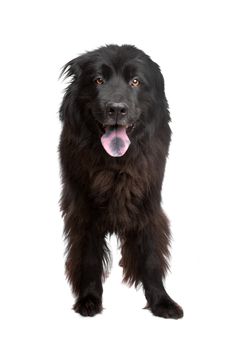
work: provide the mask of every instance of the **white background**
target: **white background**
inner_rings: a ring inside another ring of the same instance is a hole
[[[1,200],[0,284],[1,349],[133,349],[232,349],[232,255],[232,207],[233,189],[232,152],[233,148],[232,131],[233,124],[232,91],[233,84],[232,19],[231,1],[136,1],[23,1],[9,1],[2,2],[1,15],[0,93],[1,105],[0,139],[1,165]],[[108,43],[133,44],[144,50],[160,65],[165,78],[167,96],[170,106],[173,135],[163,189],[163,205],[171,221],[173,235],[171,273],[167,275],[166,286],[171,296],[183,306],[185,317],[179,321],[159,319],[143,308],[145,300],[142,292],[121,284],[121,269],[118,265],[119,254],[114,237],[110,243],[113,253],[113,270],[104,287],[104,313],[93,318],[82,318],[71,310],[73,298],[64,276],[64,246],[62,234],[63,225],[58,206],[60,191],[59,167],[57,149],[60,130],[58,111],[65,83],[58,80],[62,65],[79,54]]]

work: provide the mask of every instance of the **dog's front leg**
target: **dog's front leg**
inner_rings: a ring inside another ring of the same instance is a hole
[[[121,264],[124,270],[124,281],[136,285],[142,283],[148,304],[147,307],[151,310],[154,315],[166,318],[172,318],[177,319],[183,317],[183,311],[181,307],[170,298],[165,289],[163,283],[163,279],[166,273],[169,242],[169,237],[170,235],[168,221],[161,208],[149,223],[145,226],[143,230],[138,231],[126,232],[122,239],[122,257]]]

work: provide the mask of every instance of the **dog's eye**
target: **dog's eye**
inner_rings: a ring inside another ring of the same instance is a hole
[[[98,77],[95,81],[95,82],[97,85],[101,85],[104,84],[104,80],[102,78]]]
[[[135,77],[132,81],[131,79],[130,85],[133,87],[138,87],[140,85],[140,81],[136,78]]]

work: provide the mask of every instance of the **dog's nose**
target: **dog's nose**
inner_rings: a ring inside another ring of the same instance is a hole
[[[126,103],[118,103],[109,102],[106,106],[106,113],[108,117],[118,118],[125,117],[127,116],[128,112],[128,107]]]

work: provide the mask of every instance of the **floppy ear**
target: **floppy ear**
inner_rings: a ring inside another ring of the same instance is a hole
[[[63,99],[59,112],[60,120],[64,122],[66,122],[72,126],[79,120],[79,113],[77,100],[78,92],[78,80],[80,76],[81,72],[80,64],[79,61],[79,57],[70,61],[66,64],[63,67],[61,72],[60,77],[63,76],[67,78],[71,77],[72,78],[67,88],[66,89]]]
[[[78,78],[81,72],[80,63],[80,57],[78,57],[74,59],[65,64],[62,69],[60,76],[60,79],[63,76],[65,76],[65,78],[71,77],[76,78]]]
[[[160,69],[159,65],[154,62],[153,63],[154,69],[155,87],[156,101],[158,108],[157,107],[158,115],[158,119],[159,125],[164,125],[170,121],[170,117],[169,108],[165,92],[164,79]]]
[[[160,100],[157,102],[162,102],[162,100],[166,99],[164,88],[164,79],[159,66],[157,63],[153,62],[154,75],[155,83],[156,95],[158,100]]]

